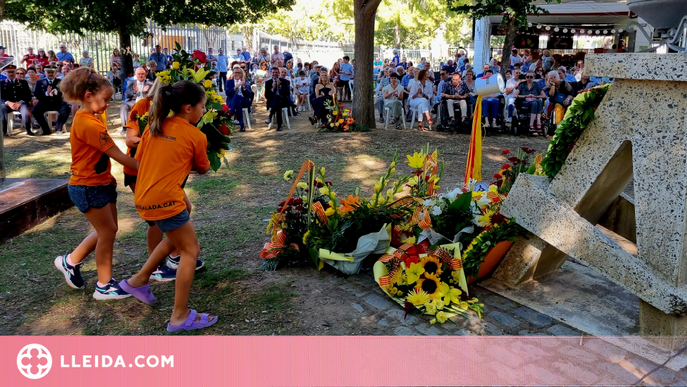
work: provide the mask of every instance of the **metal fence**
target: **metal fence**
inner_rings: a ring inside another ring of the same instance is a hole
[[[94,59],[94,66],[97,71],[103,74],[110,70],[110,58],[114,49],[119,47],[119,35],[90,32],[82,34],[51,34],[41,31],[27,29],[23,24],[5,21],[0,24],[0,45],[6,46],[6,53],[15,57],[15,64],[20,65],[21,58],[27,53],[26,48],[33,47],[36,54],[39,48],[43,48],[47,53],[50,49],[57,52],[60,44],[64,43],[78,62],[83,50],[89,50],[89,56]],[[173,49],[177,41],[184,50],[199,49],[205,51],[210,47],[217,49],[223,47],[228,55],[243,45],[243,38],[241,34],[230,34],[224,28],[214,27],[202,27],[197,25],[183,26],[177,26],[162,28],[150,22],[145,32],[150,35],[144,39],[132,37],[132,53],[139,55],[141,63],[147,60],[156,44]]]

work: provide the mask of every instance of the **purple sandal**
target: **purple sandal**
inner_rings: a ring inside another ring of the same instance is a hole
[[[156,303],[156,299],[151,290],[149,284],[139,287],[134,287],[130,286],[126,280],[122,280],[119,284],[121,288],[139,300],[149,305],[153,305]]]
[[[192,330],[205,328],[210,326],[214,324],[219,320],[217,316],[213,321],[209,321],[209,313],[202,313],[199,321],[195,321],[197,316],[197,312],[195,310],[191,310],[188,317],[182,324],[178,326],[174,326],[168,323],[167,330],[169,332],[179,332]]]

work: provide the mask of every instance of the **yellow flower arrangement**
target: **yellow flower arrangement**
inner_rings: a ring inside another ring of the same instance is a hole
[[[335,214],[337,212],[334,210],[335,209],[331,207],[329,208],[325,211],[325,215],[328,217],[329,217]]]
[[[441,297],[441,293],[439,291],[440,280],[438,279],[436,275],[425,272],[424,277],[418,280],[416,287],[416,289],[420,289],[426,293],[432,299],[439,297]]]
[[[423,167],[424,163],[425,156],[422,152],[418,153],[419,152],[414,152],[413,156],[407,155],[407,163],[411,168],[416,169],[420,169]]]
[[[442,265],[441,261],[437,256],[430,255],[420,259],[419,264],[424,268],[425,272],[434,274],[437,276],[441,275],[443,271],[441,270]]]
[[[307,183],[303,182],[299,182],[297,185],[298,188],[302,189],[306,189],[308,187]]]
[[[175,70],[178,70],[180,66],[180,63],[176,61],[175,60],[172,64],[172,68]]]
[[[208,89],[212,88],[213,84],[213,81],[209,79],[206,79],[203,84],[206,89]]]
[[[293,177],[294,171],[292,170],[288,170],[284,173],[283,177],[285,181],[291,180]]]
[[[414,289],[408,294],[407,301],[411,303],[415,306],[421,306],[429,302],[431,300],[430,299],[427,293],[422,290]]]

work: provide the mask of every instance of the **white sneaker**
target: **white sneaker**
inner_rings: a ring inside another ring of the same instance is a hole
[[[63,131],[61,130],[59,130],[57,131],[56,132],[57,135],[62,135],[63,133]]]
[[[496,119],[493,119],[492,127],[494,128],[498,127],[498,125]]]

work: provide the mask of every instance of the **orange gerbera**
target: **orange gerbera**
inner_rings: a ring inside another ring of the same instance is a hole
[[[360,206],[360,198],[357,196],[349,195],[347,199],[343,199],[340,201],[341,205],[339,208],[339,213],[343,215],[344,214],[348,213],[356,209],[356,208]]]

